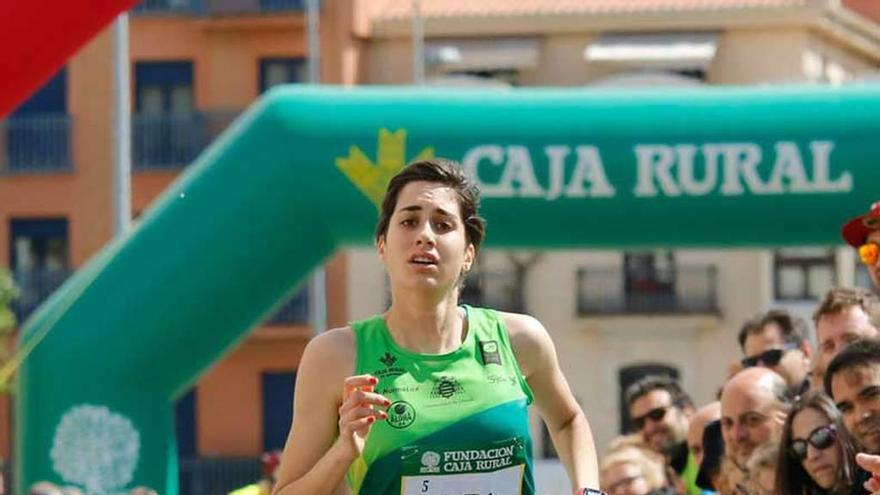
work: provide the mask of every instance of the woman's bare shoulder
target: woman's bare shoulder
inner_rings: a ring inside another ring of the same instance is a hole
[[[351,326],[343,326],[323,332],[312,338],[307,345],[305,353],[312,358],[316,358],[328,364],[339,365],[347,363],[353,367],[356,356],[356,342],[354,332]]]

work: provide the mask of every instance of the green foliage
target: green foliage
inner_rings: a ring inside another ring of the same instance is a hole
[[[7,363],[13,353],[12,345],[14,341],[8,336],[16,325],[17,321],[11,307],[12,302],[19,297],[20,293],[9,270],[5,269],[0,269],[0,369]],[[0,383],[0,395],[5,395],[14,393],[13,386],[11,383],[4,381]]]
[[[15,326],[17,322],[14,313],[12,312],[11,305],[14,300],[19,297],[20,292],[9,270],[3,268],[0,272],[0,337],[8,334]]]

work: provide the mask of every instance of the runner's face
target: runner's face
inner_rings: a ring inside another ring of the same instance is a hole
[[[455,287],[463,273],[470,269],[475,255],[474,247],[467,241],[456,192],[452,188],[436,183],[418,181],[409,183],[401,189],[385,236],[379,240],[378,247],[379,255],[386,267],[393,288],[426,289],[443,293]]]

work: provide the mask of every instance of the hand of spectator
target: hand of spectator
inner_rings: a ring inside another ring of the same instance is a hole
[[[856,461],[858,465],[870,473],[872,476],[868,481],[864,483],[864,488],[873,494],[880,494],[880,455],[872,455],[860,453],[856,455]]]

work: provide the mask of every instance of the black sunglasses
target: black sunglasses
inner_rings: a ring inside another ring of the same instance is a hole
[[[648,418],[655,422],[661,421],[665,417],[667,410],[672,406],[664,406],[652,409],[642,416],[632,418],[631,423],[634,430],[639,431],[643,429]]]
[[[790,454],[797,460],[802,461],[807,458],[807,442],[814,447],[821,450],[826,449],[833,445],[836,439],[836,427],[831,423],[830,425],[822,426],[815,429],[809,434],[806,440],[800,439],[792,441],[789,447]]]
[[[798,347],[798,345],[794,343],[787,343],[781,348],[770,349],[754,356],[741,359],[741,363],[744,368],[754,367],[760,364],[769,367],[776,366],[781,360],[785,352],[792,350]]]

